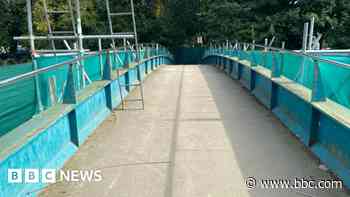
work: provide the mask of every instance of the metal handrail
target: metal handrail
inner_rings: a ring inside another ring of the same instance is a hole
[[[264,49],[262,54],[264,62],[260,65],[264,66],[268,65],[266,61],[267,61],[267,51],[276,51],[279,53],[272,53],[272,61],[271,74],[271,78],[279,77],[284,74],[283,68],[285,67],[285,58],[284,54],[288,53],[296,55],[302,58],[301,66],[296,74],[293,79],[291,79],[304,86],[310,88],[307,83],[310,79],[309,74],[307,74],[306,78],[301,75],[301,72],[303,72],[306,58],[310,58],[314,65],[312,74],[313,74],[312,84],[311,91],[311,102],[315,102],[324,101],[331,96],[335,94],[336,90],[331,90],[333,91],[325,93],[322,89],[323,83],[320,74],[320,63],[324,63],[331,64],[328,66],[334,66],[337,68],[343,68],[348,69],[350,68],[350,64],[335,61],[326,59],[322,59],[321,57],[311,55],[304,52],[283,49],[264,45],[254,44],[250,44],[248,48],[255,50],[255,48],[259,48],[256,50]],[[233,53],[228,55],[238,56],[239,59],[247,59],[252,62],[252,67],[256,63],[254,59],[254,53],[248,53],[246,46],[244,51],[239,47],[243,45],[237,42],[234,48],[225,47],[215,48],[210,48],[206,51],[205,56],[217,56],[226,58],[227,51]],[[280,54],[280,58],[281,63],[279,67],[276,63],[276,56]],[[340,87],[344,86],[347,79],[344,80],[339,84],[339,88]],[[241,49],[244,53],[239,53]]]
[[[293,54],[307,57],[317,61],[331,64],[335,64],[335,65],[339,66],[350,69],[350,64],[343,63],[331,60],[323,59],[319,57],[315,56],[302,52],[296,51],[285,49],[278,48],[274,47],[271,47],[267,46],[267,47],[263,45],[255,44],[256,47],[264,48],[269,49],[273,51],[283,52],[287,52]]]
[[[249,45],[254,47],[266,49],[272,51],[277,51],[283,53],[285,52],[290,53],[295,55],[304,56],[312,59],[317,61],[332,64],[334,64],[341,67],[345,68],[350,69],[350,64],[348,64],[331,60],[324,59],[319,57],[308,54],[303,52],[290,50],[286,49],[279,48],[275,47],[268,46],[257,44],[250,43]],[[237,43],[240,44],[245,44],[243,43]]]
[[[307,50],[306,53],[344,53],[348,54],[350,53],[350,49],[326,49],[324,50]]]
[[[77,38],[77,36],[32,36],[34,37],[26,36],[17,36],[12,39],[17,40],[27,40],[31,39],[38,40],[76,40]],[[86,35],[79,37],[82,39],[119,39],[132,38],[135,36],[131,34],[124,34],[122,35]]]
[[[293,54],[307,57],[317,61],[332,64],[336,64],[334,65],[340,66],[344,68],[350,68],[350,64],[348,64],[331,60],[323,59],[319,57],[302,52],[296,51],[285,49],[278,48],[274,47],[266,47],[262,45],[255,44],[255,46],[270,49],[275,51],[284,52],[292,53]]]
[[[57,69],[66,65],[72,65],[84,60],[90,57],[94,56],[99,52],[91,52],[90,54],[82,56],[77,56],[79,57],[72,59],[74,60],[70,60],[52,65],[47,67],[38,69],[30,72],[19,75],[3,80],[0,81],[0,88],[8,86],[17,82],[18,81],[30,78],[40,74],[43,73],[53,70]]]
[[[46,72],[62,67],[62,66],[74,64],[87,58],[92,56],[94,55],[85,55],[87,56],[83,56],[76,58],[75,58],[72,60],[67,61],[55,64],[52,65],[47,67],[38,69],[30,72],[26,73],[0,81],[0,88],[10,85],[17,82],[17,81],[27,79],[33,77],[42,73]]]

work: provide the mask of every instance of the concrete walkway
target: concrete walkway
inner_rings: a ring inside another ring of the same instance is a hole
[[[77,154],[66,164],[65,169],[102,169],[103,181],[96,183],[59,183],[51,186],[41,193],[41,196],[104,197],[282,197],[340,197],[347,196],[343,191],[335,189],[328,190],[314,189],[263,189],[259,182],[263,179],[290,179],[293,185],[294,178],[323,179],[332,179],[329,174],[319,169],[319,164],[276,118],[260,104],[237,82],[232,80],[222,72],[211,66],[163,66],[149,76],[145,83],[145,110],[115,111],[95,132],[79,150]],[[247,177],[254,177],[257,182],[256,189],[248,189],[246,183]],[[128,108],[134,108],[139,106],[132,105]]]

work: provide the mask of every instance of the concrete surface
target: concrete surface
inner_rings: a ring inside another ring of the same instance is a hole
[[[79,150],[77,154],[67,162],[64,169],[102,169],[103,181],[95,183],[58,183],[45,189],[39,196],[64,196],[133,197],[285,197],[340,197],[347,196],[343,191],[336,189],[327,190],[315,189],[262,189],[258,182],[262,179],[287,179],[294,180],[294,178],[333,179],[328,173],[319,169],[319,164],[281,123],[237,82],[232,80],[222,72],[211,66],[187,65],[178,65],[174,66],[163,66],[149,76],[145,83],[145,110],[131,110],[138,107],[136,103],[128,105],[129,111],[115,111],[95,132]],[[248,177],[254,177],[258,183],[256,189],[248,189],[245,184]],[[136,90],[129,97],[136,97]]]

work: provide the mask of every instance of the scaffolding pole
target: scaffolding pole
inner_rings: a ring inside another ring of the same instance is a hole
[[[32,11],[31,0],[27,0],[26,2],[27,12],[27,19],[28,31],[29,35],[28,38],[30,42],[31,52],[34,53],[35,51],[35,46],[33,30],[32,17]]]
[[[312,17],[310,23],[309,37],[308,50],[312,50],[313,43],[314,39],[313,40],[314,29],[315,17]]]
[[[77,29],[78,43],[79,51],[80,49],[83,53],[84,48],[83,50],[83,39],[82,26],[80,10],[80,2],[79,0],[75,0],[75,4],[77,19],[76,18],[77,23],[76,21]]]
[[[137,32],[136,23],[134,8],[134,4],[133,0],[130,0],[131,5],[132,19],[133,23],[134,37],[137,56],[136,59],[137,57],[137,61],[141,60],[140,59],[139,49],[138,42]]]
[[[308,33],[309,23],[304,23],[303,39],[302,47],[302,51],[305,52],[306,52],[307,48],[308,38]]]

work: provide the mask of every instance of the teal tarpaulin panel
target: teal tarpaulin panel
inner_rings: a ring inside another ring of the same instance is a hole
[[[0,137],[31,118],[37,113],[37,103],[34,78],[29,79],[23,80],[4,88],[0,88]],[[56,102],[61,103],[67,79],[68,69],[68,65],[64,65],[56,69],[40,74],[38,78],[42,103],[45,110],[52,106],[50,95],[50,85],[49,80],[54,78],[55,84],[55,94],[58,100]],[[92,81],[101,80],[104,66],[107,62],[107,57],[106,52],[102,52],[101,58],[97,55],[86,58],[82,63],[88,78]],[[28,64],[24,64],[4,66],[0,67],[0,80],[8,79],[15,76],[33,71],[33,67],[32,62]],[[73,55],[42,56],[36,59],[38,68],[44,68],[62,62],[71,60],[77,56],[77,54]],[[110,54],[112,66],[113,70],[124,66],[128,62],[135,58],[131,52],[118,52],[119,58],[114,55]],[[81,89],[81,75],[77,74],[77,69],[74,69],[74,75],[80,84],[76,84],[76,88],[77,90]],[[143,52],[141,57],[142,59],[144,55]],[[77,64],[74,68],[78,68]],[[87,81],[85,85],[89,85]]]
[[[34,116],[38,111],[38,99],[36,95],[35,78],[34,77],[27,79],[18,81],[18,82],[2,88],[0,88],[0,137],[14,129]],[[42,73],[38,75],[38,84],[40,95],[40,100],[42,103],[44,111],[56,103],[62,103],[64,91],[67,83],[68,71],[69,65],[63,65],[58,68]],[[95,54],[81,61],[84,69],[78,64],[73,65],[73,75],[76,82],[75,87],[78,92],[83,88],[83,74],[82,70],[85,70],[85,78],[85,85],[88,86],[90,81],[94,81],[101,80],[103,75],[103,70],[107,62],[107,52],[104,51],[100,54]],[[4,80],[19,75],[33,71],[33,63],[28,64],[10,65],[0,67],[0,80]],[[80,54],[64,54],[66,55],[42,56],[35,59],[38,68],[45,68],[49,66],[71,60],[78,57]],[[127,64],[135,60],[136,57],[135,52],[127,51],[120,51],[113,54],[109,53],[111,65],[113,70],[123,67]],[[152,50],[140,51],[140,59],[164,53],[165,51],[158,50],[158,53],[153,48]]]
[[[329,55],[325,56],[320,56],[324,59],[326,59],[335,61],[344,63],[349,64],[350,64],[350,56],[348,55]]]
[[[83,63],[85,70],[87,73],[90,79],[90,80],[94,81],[103,79],[102,78],[102,67],[100,63],[100,59],[99,56],[91,56],[84,60]]]
[[[314,88],[313,86],[315,62],[312,58],[292,53],[287,51],[283,54],[284,60],[283,69],[281,66],[281,53],[257,51],[237,51],[237,55],[242,59],[248,60],[254,63],[265,67],[271,70],[274,60],[276,65],[281,68],[282,72],[281,74],[285,77],[298,83],[310,89]],[[350,86],[348,84],[350,80],[350,69],[331,63],[321,62],[319,63],[321,84],[323,90],[326,97],[350,109]],[[350,64],[350,56],[346,55],[328,55],[326,56],[321,56],[321,58],[335,61]]]
[[[330,65],[332,64],[322,62],[321,64],[320,62],[320,71],[321,83],[323,87],[325,95],[330,99],[340,104],[349,108],[350,108],[350,88],[349,84],[350,80],[350,69],[338,66]]]
[[[177,48],[175,51],[175,63],[178,64],[200,64],[205,51],[205,49],[203,48],[187,48],[183,47],[185,48]]]
[[[28,120],[35,114],[36,110],[35,87],[34,79],[27,79],[18,82],[8,87],[0,88],[0,136],[1,136]],[[0,80],[6,79],[14,76],[32,71],[32,64],[31,63],[27,64],[21,64],[17,65],[5,66],[0,67]]]
[[[313,80],[313,75],[314,67],[313,60],[310,58],[306,57],[302,57],[302,56],[289,53],[285,53],[284,56],[284,62],[283,75],[292,80],[295,81],[304,86],[311,89],[312,88]]]
[[[350,86],[348,85],[350,80],[350,69],[338,66],[332,65],[328,63],[321,63],[320,68],[321,82],[324,87],[324,90],[327,97],[336,102],[346,107],[350,108]],[[350,56],[344,54],[342,55],[322,56],[322,58],[339,62],[350,64]]]
[[[49,88],[49,78],[50,78],[54,77],[56,81],[56,94],[58,98],[62,98],[62,93],[66,82],[68,70],[68,64],[57,69],[47,72],[43,73],[39,75],[39,83],[41,96],[41,100],[45,109],[49,108],[52,105],[50,101]],[[41,57],[37,59],[38,68],[43,68],[51,65],[70,60],[74,58],[73,56],[54,56],[52,57]]]

